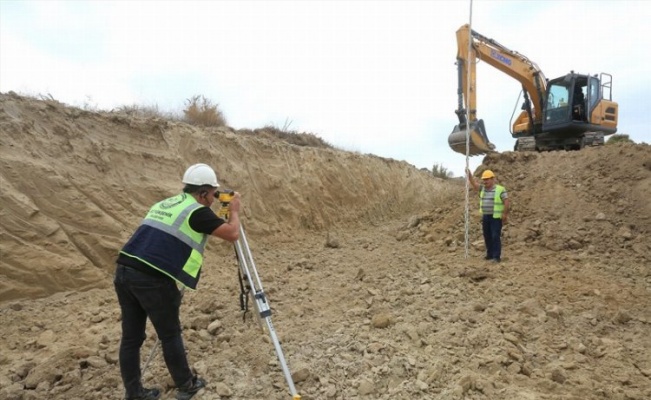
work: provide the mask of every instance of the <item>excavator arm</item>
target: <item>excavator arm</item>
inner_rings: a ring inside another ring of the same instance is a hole
[[[494,145],[488,140],[483,121],[477,118],[477,100],[476,67],[478,61],[483,61],[521,83],[524,94],[524,102],[523,111],[514,125],[520,132],[513,132],[514,136],[519,133],[531,134],[540,130],[542,125],[542,114],[547,82],[542,72],[536,64],[523,55],[511,50],[488,38],[474,31],[466,24],[457,30],[458,108],[455,112],[458,116],[459,122],[448,139],[450,147],[455,151],[466,155],[467,131],[469,135],[469,155],[485,154],[494,151]]]

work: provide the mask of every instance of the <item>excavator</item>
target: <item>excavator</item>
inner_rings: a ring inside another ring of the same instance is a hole
[[[605,144],[605,136],[617,132],[618,104],[612,100],[612,76],[604,72],[598,75],[578,74],[573,71],[563,76],[548,81],[538,66],[522,54],[511,50],[473,30],[467,24],[457,29],[458,108],[455,112],[459,121],[448,138],[448,143],[453,151],[472,156],[495,152],[495,146],[488,139],[483,119],[477,119],[476,98],[476,66],[479,59],[521,83],[523,102],[521,111],[512,123],[511,134],[515,140],[514,151],[534,151],[579,150],[587,146],[596,146]]]

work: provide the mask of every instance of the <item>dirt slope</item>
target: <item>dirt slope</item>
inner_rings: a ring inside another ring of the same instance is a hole
[[[223,185],[243,192],[248,240],[272,306],[273,321],[302,399],[651,399],[651,193],[651,147],[647,145],[616,145],[569,153],[491,155],[483,159],[509,191],[515,208],[504,234],[504,262],[498,266],[484,263],[474,196],[470,201],[469,258],[465,258],[464,182],[441,181],[403,162],[339,151],[292,146],[282,142],[236,134],[229,129],[203,130],[180,123],[79,110],[56,103],[0,94],[0,399],[121,399],[123,394],[117,364],[120,312],[110,283],[115,255],[151,203],[180,189],[179,178],[187,164],[206,161],[216,167]],[[199,290],[186,295],[182,312],[186,344],[193,367],[209,380],[209,388],[196,399],[291,399],[268,336],[250,316],[243,322],[232,247],[212,240]],[[164,400],[174,398],[170,380],[159,353],[145,373],[146,384],[165,388]],[[150,326],[142,362],[156,341]]]
[[[0,287],[0,300],[47,295],[64,290],[107,286],[106,278],[112,271],[115,252],[132,232],[150,205],[159,199],[180,192],[180,177],[187,166],[196,162],[205,162],[216,167],[223,187],[236,189],[244,194],[247,229],[253,234],[282,237],[288,229],[326,229],[374,222],[380,216],[384,218],[420,209],[435,200],[442,184],[424,172],[416,170],[407,163],[338,151],[291,146],[278,142],[235,134],[230,130],[201,131],[188,125],[160,120],[144,120],[126,115],[93,113],[66,107],[54,101],[42,102],[2,94],[0,120],[2,130],[0,169],[1,199],[3,206],[0,228],[4,238],[1,244],[3,280]]]

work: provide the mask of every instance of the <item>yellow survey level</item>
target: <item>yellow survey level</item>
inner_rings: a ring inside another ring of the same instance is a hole
[[[229,210],[230,203],[233,197],[235,192],[227,189],[223,191],[218,191],[218,200],[220,204],[220,208],[217,213],[217,216],[224,219],[228,219],[230,208]]]

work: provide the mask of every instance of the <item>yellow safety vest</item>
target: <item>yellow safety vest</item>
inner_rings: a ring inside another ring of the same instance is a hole
[[[500,195],[506,190],[503,186],[495,184],[495,189],[493,203],[494,201],[493,210],[493,218],[500,219],[502,215],[504,208],[504,204]],[[480,197],[479,208],[480,214],[483,214],[482,209],[482,204],[484,197],[484,187],[482,186],[480,193]]]
[[[120,252],[135,259],[171,277],[190,289],[196,289],[203,261],[203,255],[208,236],[192,229],[189,224],[190,217],[194,211],[202,206],[189,194],[185,193],[166,199],[153,205],[136,231]]]

